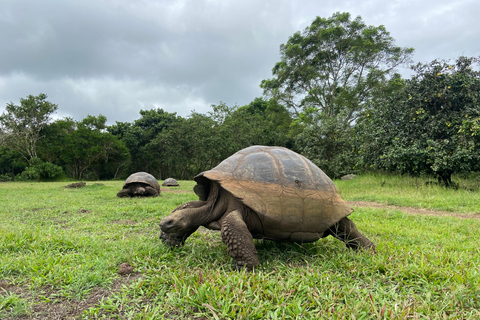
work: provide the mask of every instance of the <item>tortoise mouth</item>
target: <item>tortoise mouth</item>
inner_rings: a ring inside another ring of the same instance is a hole
[[[182,236],[174,234],[167,233],[163,231],[162,230],[159,238],[163,241],[162,242],[170,246],[171,247],[180,247],[184,245],[186,237],[185,235]]]

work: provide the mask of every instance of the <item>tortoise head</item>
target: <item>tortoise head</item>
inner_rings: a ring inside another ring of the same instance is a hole
[[[187,238],[194,232],[196,231],[203,221],[202,217],[208,206],[206,201],[192,201],[179,206],[175,209],[174,209],[170,215],[162,219],[160,223],[161,233],[160,238],[163,242],[172,247],[182,246]]]
[[[145,195],[146,191],[145,193],[145,187],[141,184],[139,184],[133,188],[133,195],[136,196],[141,196]]]

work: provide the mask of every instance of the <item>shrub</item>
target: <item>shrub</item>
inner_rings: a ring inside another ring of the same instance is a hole
[[[64,176],[63,168],[57,165],[48,162],[44,162],[38,158],[33,158],[30,162],[30,166],[26,167],[24,171],[16,176],[16,180],[25,181],[45,181],[54,180]]]

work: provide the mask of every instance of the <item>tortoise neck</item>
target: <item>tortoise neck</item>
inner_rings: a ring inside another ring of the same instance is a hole
[[[188,211],[181,213],[183,214],[187,214],[190,218],[191,223],[197,227],[201,226],[205,226],[213,221],[217,220],[222,215],[225,210],[222,205],[219,207],[217,206],[219,198],[219,188],[218,183],[212,182],[210,185],[209,195],[206,201],[194,201],[190,202],[190,207]]]

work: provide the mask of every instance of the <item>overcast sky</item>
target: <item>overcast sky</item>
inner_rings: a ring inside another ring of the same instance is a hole
[[[117,121],[132,122],[140,117],[139,111],[160,108],[186,118],[193,110],[204,114],[211,110],[211,105],[222,101],[231,106],[248,104],[256,97],[262,97],[261,80],[272,78],[271,69],[280,60],[279,47],[293,34],[309,26],[316,16],[327,18],[336,12],[350,12],[353,18],[359,15],[367,25],[384,25],[399,46],[415,48],[414,61],[425,63],[437,59],[454,59],[461,55],[480,57],[480,0],[269,0],[189,0],[0,0],[0,114],[8,102],[19,104],[19,98],[46,93],[49,101],[58,105],[57,117],[71,117],[78,121],[89,115],[106,115],[108,125]]]

